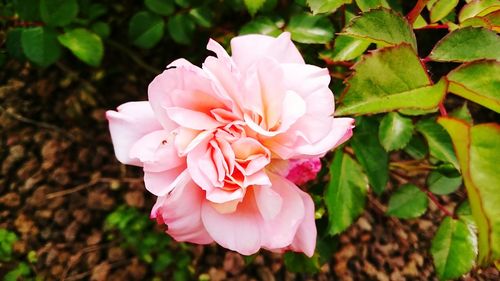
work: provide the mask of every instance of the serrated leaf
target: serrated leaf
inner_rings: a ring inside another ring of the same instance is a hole
[[[173,0],[145,0],[144,2],[146,7],[152,12],[160,15],[167,16],[171,15],[175,10],[175,5]]]
[[[355,73],[347,80],[348,85],[340,99],[341,104],[335,112],[336,115],[355,115],[385,112],[403,109],[431,109],[436,108],[446,92],[446,82],[442,80],[434,86],[410,44],[403,44],[397,46],[381,49],[364,56],[362,60],[354,66]]]
[[[313,14],[328,13],[332,13],[336,11],[337,9],[346,4],[350,4],[353,0],[307,0],[307,3],[313,13]]]
[[[459,14],[458,18],[460,22],[464,22],[466,19],[471,18],[478,15],[484,15],[500,9],[500,4],[498,0],[477,0],[466,4],[462,8]]]
[[[427,185],[429,189],[432,193],[440,195],[444,195],[452,193],[456,191],[460,186],[462,182],[462,178],[460,176],[456,177],[448,177],[436,171],[432,171],[428,176],[427,181]]]
[[[394,111],[385,115],[381,122],[378,134],[380,142],[386,151],[390,151],[404,148],[408,144],[412,137],[414,127],[411,119],[404,117]]]
[[[375,119],[367,117],[363,117],[356,120],[356,129],[351,140],[351,144],[355,154],[356,158],[362,166],[368,177],[370,185],[377,194],[381,194],[384,190],[387,184],[389,176],[389,172],[388,155],[380,143],[378,138],[379,124]]]
[[[473,231],[466,223],[459,220],[455,220],[450,217],[446,217],[442,222],[438,229],[436,234],[432,240],[431,247],[431,252],[438,277],[442,280],[455,279],[466,273],[472,269],[477,253],[477,238]]]
[[[23,29],[21,37],[22,48],[24,53],[29,60],[40,66],[45,67],[57,61],[61,54],[61,47],[57,39],[57,33],[52,29],[48,27],[36,27],[30,28]]]
[[[317,254],[310,258],[301,253],[288,252],[284,254],[283,259],[285,265],[288,271],[295,272],[300,272],[312,274],[318,272],[320,268],[319,259]]]
[[[484,27],[491,30],[496,32],[500,32],[500,10],[497,10],[483,16],[476,16],[465,20],[459,25],[463,28],[468,26],[479,27]]]
[[[320,53],[320,57],[328,59],[332,61],[347,61],[352,60],[362,55],[370,45],[370,42],[363,39],[359,39],[347,36],[341,35],[336,37],[333,48],[329,50],[324,51]]]
[[[104,47],[101,38],[96,34],[90,31],[83,28],[76,28],[58,36],[58,39],[61,44],[67,48],[78,58],[82,61],[92,66],[96,66],[100,65],[104,52]]]
[[[438,42],[430,53],[429,58],[435,61],[442,61],[465,62],[482,59],[500,59],[500,37],[494,32],[484,28],[466,27],[467,28],[458,29],[448,34]]]
[[[500,207],[500,189],[498,184],[500,181],[500,174],[498,171],[498,159],[500,159],[500,126],[496,123],[483,124],[474,126],[469,125],[462,121],[451,118],[439,118],[438,121],[449,133],[453,141],[454,147],[458,157],[463,178],[467,191],[469,200],[474,218],[476,222],[479,236],[479,254],[478,261],[480,265],[484,266],[496,260],[500,260]]]
[[[168,29],[171,36],[173,40],[177,43],[186,45],[190,44],[196,27],[194,21],[189,15],[185,14],[177,14],[169,19],[168,24]]]
[[[427,210],[428,202],[427,195],[423,192],[416,186],[412,184],[406,184],[399,187],[390,197],[387,212],[387,214],[393,216],[404,219],[415,218],[420,216],[424,214]]]
[[[265,17],[259,17],[244,25],[240,30],[240,35],[251,34],[261,34],[276,37],[281,34],[280,25],[284,25],[284,21],[280,20],[276,22],[269,18]]]
[[[70,23],[77,16],[78,12],[78,5],[77,0],[40,0],[40,11],[42,20],[49,25],[54,26],[64,26]]]
[[[416,125],[416,130],[422,134],[426,140],[429,147],[430,154],[435,158],[446,163],[451,163],[455,168],[455,169],[459,170],[459,166],[458,161],[453,150],[453,146],[450,137],[444,128],[433,119],[424,119],[419,121]]]
[[[356,0],[356,3],[358,6],[363,12],[380,7],[390,8],[390,6],[386,0]]]
[[[357,17],[353,18],[343,30],[341,34],[357,38],[364,39],[382,46],[386,46],[397,45],[404,42],[410,44],[416,51],[416,39],[411,26],[405,18],[391,10],[384,8],[378,8],[364,13]]]
[[[414,23],[413,24],[413,28],[416,29],[422,28],[428,25],[425,19],[420,15],[416,18],[416,19]]]
[[[449,73],[446,78],[449,82],[449,91],[455,94],[482,105],[497,112],[500,112],[500,62],[493,60],[483,60],[481,61],[476,61],[464,64]]]
[[[245,6],[246,6],[249,13],[253,16],[257,13],[257,11],[261,9],[266,1],[267,0],[244,0]]]
[[[164,23],[163,19],[159,16],[146,11],[142,11],[135,14],[131,19],[129,23],[129,27],[128,34],[134,45],[144,48],[151,48],[159,42],[163,36],[164,28]]]
[[[435,1],[430,9],[430,19],[432,23],[438,22],[440,20],[446,17],[457,5],[459,1],[457,0],[439,0]]]
[[[472,116],[467,106],[467,102],[464,102],[463,105],[455,109],[451,112],[449,114],[450,117],[452,117],[463,120],[469,124],[473,124],[473,121]]]
[[[323,16],[313,15],[307,14],[299,14],[292,16],[289,23],[285,29],[291,33],[292,40],[297,42],[310,44],[313,43],[326,43],[332,40],[334,35],[334,29],[332,24],[328,18]]]
[[[341,232],[351,225],[358,216],[363,212],[366,199],[366,195],[368,186],[368,181],[361,168],[351,157],[340,150],[337,150],[330,168],[330,181],[327,188],[324,199],[328,209],[329,219],[329,234],[334,235]]]

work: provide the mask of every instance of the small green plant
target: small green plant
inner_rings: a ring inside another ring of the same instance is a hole
[[[132,250],[143,261],[151,265],[152,269],[157,273],[161,273],[170,267],[174,269],[174,276],[175,280],[189,280],[190,272],[188,269],[191,259],[184,244],[179,244],[180,250],[177,249],[175,253],[170,250],[171,240],[166,234],[160,232],[155,229],[155,223],[141,212],[134,208],[122,205],[106,217],[106,229],[118,231],[120,237],[124,239],[123,246]],[[110,234],[109,239],[115,239],[114,234]]]
[[[15,233],[5,229],[0,229],[0,261],[10,261],[12,257],[13,247],[14,243],[18,240],[17,236]]]

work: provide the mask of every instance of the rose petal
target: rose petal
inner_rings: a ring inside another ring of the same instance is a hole
[[[161,129],[161,125],[156,119],[149,103],[144,101],[145,102],[131,102],[123,104],[118,107],[117,111],[107,111],[106,116],[109,122],[109,127],[113,144],[116,157],[121,163],[131,165],[142,166],[142,162],[135,158],[131,158],[129,153],[134,143],[148,133]]]
[[[181,166],[176,168],[160,172],[156,172],[144,171],[144,180],[146,189],[153,194],[157,196],[163,196],[167,194],[171,191],[181,182],[187,180],[185,179],[190,177],[186,170],[186,166]]]

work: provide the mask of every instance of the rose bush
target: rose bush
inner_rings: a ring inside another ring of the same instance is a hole
[[[167,233],[178,241],[206,244],[214,241],[227,248],[246,255],[252,254],[263,248],[274,251],[292,250],[302,252],[309,256],[313,256],[316,240],[316,230],[314,218],[314,205],[311,197],[286,178],[292,163],[289,178],[300,184],[303,179],[292,174],[297,162],[311,159],[310,173],[317,173],[318,157],[346,141],[352,134],[353,118],[333,118],[334,98],[329,86],[330,78],[328,70],[305,63],[301,55],[290,39],[290,33],[283,33],[277,38],[261,35],[246,35],[231,39],[231,56],[214,40],[209,41],[207,48],[217,56],[208,56],[200,68],[183,59],[176,60],[151,82],[148,89],[148,101],[130,102],[119,106],[117,111],[108,111],[107,116],[117,159],[122,163],[144,167],[145,188],[158,197],[150,216],[168,227]]]

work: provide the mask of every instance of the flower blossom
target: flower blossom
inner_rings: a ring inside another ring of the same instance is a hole
[[[128,102],[106,113],[117,160],[123,163],[143,167],[145,188],[158,197],[150,215],[160,223],[167,225],[167,233],[176,240],[201,244],[215,243],[245,255],[254,254],[262,248],[277,252],[289,250],[303,252],[310,257],[315,253],[316,229],[314,218],[314,205],[311,197],[286,178],[289,162],[320,157],[330,150],[346,141],[352,134],[353,118],[334,118],[334,98],[329,86],[330,78],[328,70],[305,63],[301,55],[290,39],[290,33],[284,33],[276,38],[260,35],[246,35],[231,39],[231,56],[215,40],[210,40],[206,48],[216,55],[208,56],[200,68],[183,59],[175,60],[149,84],[148,101]]]

